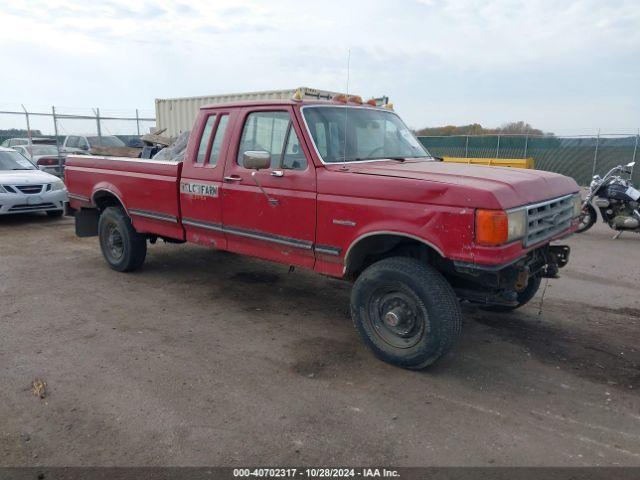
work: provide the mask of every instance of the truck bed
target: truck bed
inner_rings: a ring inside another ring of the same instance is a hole
[[[116,157],[84,156],[68,156],[66,164],[65,180],[69,191],[70,206],[75,209],[94,207],[104,198],[110,195],[116,197],[125,208],[132,221],[134,228],[141,233],[151,233],[180,240],[184,240],[184,232],[179,217],[179,179],[183,163]]]

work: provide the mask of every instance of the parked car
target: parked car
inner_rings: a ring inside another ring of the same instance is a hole
[[[62,180],[48,173],[38,170],[35,165],[21,154],[10,148],[0,147],[0,215],[30,212],[46,212],[49,216],[58,217],[62,215],[67,197],[67,190]]]
[[[58,176],[62,176],[64,168],[65,155],[59,154],[58,149],[55,145],[22,145],[11,147],[36,164],[39,169],[48,173]]]
[[[281,100],[221,104],[201,107],[192,130],[183,162],[69,156],[65,173],[78,236],[97,236],[108,266],[123,273],[143,266],[149,241],[190,242],[304,268],[353,282],[350,313],[363,340],[379,358],[404,368],[419,369],[433,363],[451,348],[461,329],[460,300],[494,310],[509,311],[526,304],[535,294],[543,277],[555,277],[568,260],[569,246],[549,244],[576,231],[581,205],[578,185],[571,178],[548,172],[436,162],[394,112],[355,97],[337,96],[333,101]]]
[[[96,135],[68,135],[64,140],[61,148],[64,153],[84,153],[88,152],[95,147],[126,147],[125,143],[117,137],[112,135],[104,135],[100,136]]]
[[[30,143],[33,145],[56,145],[56,139],[47,137],[32,137],[31,141],[27,138],[14,138],[8,139],[2,142],[1,147],[11,147],[23,145],[29,145]]]

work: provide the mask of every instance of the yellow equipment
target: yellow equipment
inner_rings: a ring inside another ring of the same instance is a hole
[[[452,157],[442,157],[444,162],[463,163],[477,165],[482,165],[506,167],[533,169],[535,168],[534,163],[534,157],[522,158],[480,158],[476,157],[474,158]]]

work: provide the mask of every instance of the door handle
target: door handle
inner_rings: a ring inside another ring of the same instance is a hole
[[[226,176],[222,179],[226,182],[229,183],[234,182],[238,182],[242,180],[242,179],[243,178],[238,175],[229,175],[231,176]]]
[[[276,177],[283,177],[284,175],[284,171],[280,170],[275,170],[271,172],[271,176]]]

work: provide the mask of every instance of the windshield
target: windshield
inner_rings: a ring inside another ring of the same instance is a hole
[[[125,143],[118,138],[114,136],[101,136],[103,137],[95,136],[88,136],[87,139],[90,145],[93,146],[118,147],[124,147]]]
[[[33,155],[57,155],[58,151],[56,147],[51,145],[34,145],[28,148]]]
[[[429,154],[398,116],[392,112],[369,108],[321,106],[315,107],[303,107],[302,112],[318,152],[325,163],[336,163],[346,161],[359,161],[392,158],[430,158]],[[345,147],[345,120],[347,125],[346,132],[346,150]]]
[[[13,151],[0,151],[0,171],[25,170],[33,170],[37,168],[28,160],[24,156],[17,152]]]

